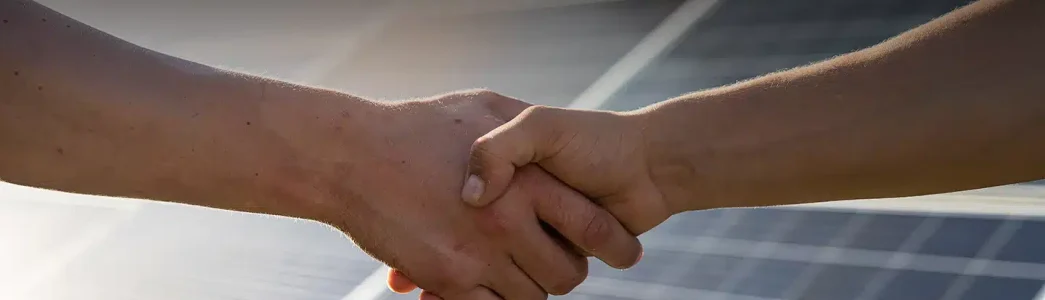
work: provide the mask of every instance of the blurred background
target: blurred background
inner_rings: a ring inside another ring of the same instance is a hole
[[[692,91],[727,84],[780,69],[794,67],[870,46],[972,1],[964,0],[485,0],[398,1],[326,0],[39,0],[43,4],[131,42],[172,55],[220,67],[340,90],[369,98],[396,99],[426,96],[458,89],[483,87],[539,104],[568,107],[630,110]],[[394,296],[384,286],[384,270],[336,230],[310,222],[149,202],[65,194],[0,183],[0,299],[414,299],[418,295]],[[800,289],[776,293],[758,287],[782,283],[732,274],[737,268],[755,268],[746,258],[700,255],[678,241],[707,228],[732,228],[736,221],[718,221],[731,212],[713,211],[680,215],[642,238],[649,249],[641,267],[624,272],[606,269],[593,260],[592,277],[568,299],[753,299],[838,299],[845,282],[829,282],[839,287],[822,291]],[[1031,183],[982,190],[914,198],[838,202],[793,209],[809,213],[810,231],[794,230],[799,235],[819,235],[819,212],[843,212],[870,215],[893,214],[916,218],[954,214],[970,220],[997,220],[984,235],[984,242],[1010,219],[1033,220],[1045,213],[1045,184]],[[1005,299],[1031,299],[1040,290],[1045,268],[1035,265],[1004,265],[1024,271],[1005,273],[1019,279],[989,286],[1008,293]],[[959,292],[931,298],[915,292],[917,284],[884,299],[974,299]],[[1045,241],[1013,248],[1032,254],[1027,263],[1045,263]],[[714,277],[731,282],[708,288],[694,282]],[[989,225],[970,225],[953,230],[972,233]],[[891,288],[892,274],[881,281],[885,292]],[[880,253],[890,260],[903,247]],[[744,246],[727,241],[716,240],[716,245]],[[798,251],[792,246],[766,249]],[[1029,238],[1045,231],[1026,231]],[[796,268],[809,268],[810,259]],[[884,298],[872,292],[868,299]]]

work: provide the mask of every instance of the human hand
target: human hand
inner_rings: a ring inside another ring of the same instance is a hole
[[[604,252],[617,253],[629,253],[629,260],[618,262],[614,266],[621,268],[629,267],[638,261],[641,249],[635,248],[628,238],[614,238],[617,232],[627,233],[612,217],[575,191],[555,180],[549,180],[549,176],[536,165],[527,165],[518,170],[506,192],[499,201],[485,208],[496,211],[533,211],[552,229],[567,230],[561,235],[579,240],[579,243]],[[388,285],[394,292],[407,293],[418,287],[408,276],[397,270],[389,270]],[[582,281],[584,276],[580,276],[569,282],[551,289],[557,295],[566,294]],[[435,300],[444,299],[437,296],[430,291],[426,291],[421,295],[421,300]],[[575,253],[561,238],[556,240],[565,252]],[[527,222],[530,220],[504,219],[502,223]],[[537,267],[549,268],[548,264]],[[550,269],[545,271],[556,272]]]
[[[430,99],[385,105],[375,113],[354,115],[352,123],[369,128],[365,133],[345,135],[336,125],[330,133],[306,133],[307,140],[301,143],[313,159],[305,166],[284,173],[298,199],[325,201],[326,210],[318,219],[344,231],[366,252],[405,274],[426,290],[445,299],[545,299],[546,293],[565,294],[586,277],[587,261],[547,234],[538,218],[570,240],[579,241],[582,248],[606,249],[594,254],[613,265],[627,266],[633,263],[641,251],[638,241],[606,212],[535,167],[518,172],[516,184],[505,193],[503,201],[485,209],[471,208],[461,203],[458,189],[463,183],[469,146],[476,138],[511,118],[529,104],[489,92],[479,91],[448,94]]]
[[[488,204],[502,195],[520,166],[535,163],[565,183],[587,196],[612,213],[631,233],[638,235],[661,223],[673,214],[685,210],[682,205],[672,202],[668,196],[677,194],[664,181],[665,169],[655,168],[650,162],[649,141],[646,136],[643,115],[611,112],[576,110],[535,106],[527,109],[514,119],[481,137],[472,145],[469,175],[461,197],[469,204],[480,207]],[[582,249],[588,251],[598,249]]]

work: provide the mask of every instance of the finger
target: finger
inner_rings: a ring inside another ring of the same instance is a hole
[[[546,232],[536,220],[531,223],[526,223],[520,226],[511,241],[516,244],[512,248],[512,257],[521,269],[546,292],[553,295],[566,295],[587,278],[588,262],[585,258],[555,239]],[[501,201],[515,201],[506,199],[511,196],[511,189]]]
[[[499,273],[491,279],[488,288],[505,300],[540,300],[547,299],[548,294],[544,292],[542,288],[523,272],[513,260],[509,265],[504,268],[500,269]]]
[[[554,178],[542,174],[543,170],[535,166],[527,166],[519,169],[517,177],[533,177],[533,180],[520,180],[528,191],[540,191],[537,198],[533,199],[535,212],[541,220],[556,230],[565,238],[586,252],[591,254],[614,268],[623,269],[633,266],[641,256],[642,247],[635,235],[624,227],[614,216],[579,193]]]
[[[477,207],[485,206],[503,194],[515,172],[515,168],[537,161],[546,154],[554,152],[554,141],[558,139],[555,126],[541,121],[539,115],[546,114],[540,112],[549,109],[538,106],[533,106],[523,111],[518,117],[486,134],[475,141],[472,146],[469,164],[469,173],[465,180],[465,184],[462,190],[462,198],[465,202]]]
[[[613,216],[630,232],[636,236],[646,232],[658,225],[671,215],[666,207],[660,206],[661,202],[643,201],[645,195],[656,194],[656,191],[649,191],[655,188],[645,188],[641,186],[624,194],[606,197],[596,200],[602,208]]]
[[[554,240],[559,244],[567,248],[571,252],[579,255],[583,257],[593,257],[593,255],[589,253],[585,250],[579,247],[567,239],[553,227],[549,225],[542,220],[541,222],[541,228]]]
[[[387,282],[389,289],[396,293],[403,294],[408,293],[419,287],[413,282],[401,272],[397,270],[393,269],[389,269],[388,275]]]

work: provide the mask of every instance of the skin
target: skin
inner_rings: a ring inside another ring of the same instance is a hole
[[[911,196],[965,190],[1045,179],[1045,35],[1045,2],[1036,0],[981,0],[875,46],[815,64],[771,74],[729,86],[689,94],[634,111],[623,113],[531,107],[508,123],[478,139],[473,146],[468,184],[463,188],[462,199],[475,206],[489,205],[502,192],[521,166],[535,163],[612,212],[633,234],[642,234],[675,213],[714,208],[783,205],[840,200]],[[393,274],[390,283],[409,286],[409,278]]]
[[[144,49],[94,29],[31,1],[0,0],[0,179],[9,183],[79,193],[155,200],[244,212],[269,214],[312,220],[339,228],[368,253],[414,279],[419,286],[446,299],[544,299],[549,294],[566,294],[586,277],[587,261],[559,237],[621,269],[636,263],[641,250],[637,240],[607,212],[536,167],[520,169],[504,193],[505,201],[480,210],[459,202],[471,142],[531,106],[525,102],[484,90],[466,91],[395,103],[375,102],[341,93],[212,68]],[[544,226],[559,231],[549,235]]]

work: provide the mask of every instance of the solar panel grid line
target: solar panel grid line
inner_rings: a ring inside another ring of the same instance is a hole
[[[963,274],[972,275],[978,275],[983,273],[990,264],[990,260],[994,258],[1004,245],[1008,243],[1022,223],[1022,221],[1010,215],[1003,221],[1002,225],[995,229],[987,243],[982,246],[977,253],[975,258],[967,264]],[[950,285],[940,300],[958,300],[972,285],[975,278],[970,276],[962,276]]]
[[[773,298],[767,298],[754,296],[726,294],[722,292],[703,289],[680,287],[656,283],[640,282],[600,277],[590,277],[585,283],[577,288],[576,292],[591,295],[606,296],[618,298],[643,299],[676,300],[709,299],[713,298],[726,297],[731,300],[780,300]],[[667,292],[659,295],[659,297],[650,297],[649,290],[663,290]]]
[[[896,277],[898,269],[905,268],[914,258],[910,253],[915,251],[925,243],[929,238],[933,234],[940,228],[942,221],[941,217],[931,217],[923,220],[916,230],[906,239],[901,247],[892,255],[887,263],[887,268],[881,270],[876,273],[870,282],[855,300],[867,300],[874,299],[888,283]]]
[[[1038,214],[1028,215],[1020,214],[1019,212],[1005,213],[978,213],[959,210],[928,210],[906,209],[899,210],[886,207],[858,206],[849,206],[829,205],[832,203],[818,203],[811,205],[801,205],[781,206],[775,207],[772,209],[801,211],[808,212],[851,212],[856,211],[862,214],[881,214],[901,216],[914,216],[919,217],[934,216],[938,216],[946,218],[962,218],[982,220],[994,220],[1016,218],[1024,222],[1045,222],[1045,215]],[[937,198],[943,198],[943,201],[952,202],[964,197],[969,198],[975,198],[979,201],[985,202],[996,201],[1001,201],[1006,198],[982,197],[975,195],[966,196],[962,195],[931,195],[932,198],[914,197],[904,197],[914,200],[926,199],[927,202]],[[890,199],[872,200],[875,201],[885,201],[892,200]]]
[[[786,221],[778,226],[774,226],[766,236],[764,241],[760,241],[753,248],[748,248],[751,253],[749,258],[747,254],[740,266],[733,270],[730,276],[720,283],[716,290],[733,292],[740,283],[764,260],[755,258],[756,257],[768,256],[776,247],[778,243],[772,242],[780,239],[795,227],[802,215],[800,214],[791,214]],[[726,299],[724,298],[712,298],[715,299]],[[741,254],[747,252],[737,252]]]
[[[985,271],[975,275],[983,275],[997,277],[1017,278],[1028,279],[1045,280],[1045,275],[1040,272],[1041,265],[1028,263],[1001,261],[991,261],[990,266]],[[969,258],[952,257],[929,255],[922,255],[913,260],[911,264],[906,269],[913,270],[932,272],[943,272],[961,274],[964,272],[966,263],[974,259]]]
[[[801,299],[803,293],[813,282],[816,277],[824,268],[822,264],[816,264],[804,270],[799,276],[797,280],[783,294],[783,299]],[[838,247],[842,246],[850,240],[853,235],[870,221],[870,216],[866,215],[856,215],[847,222],[845,227],[840,234],[832,238],[829,244],[831,246]],[[834,260],[839,255],[836,247],[831,249],[823,249],[817,252],[817,258],[821,258],[827,260]]]
[[[992,261],[990,265],[986,266],[984,270],[977,275],[997,277],[1018,278],[1030,279],[1045,280],[1045,274],[1041,274],[1044,267],[1041,264],[1021,262],[997,261]]]
[[[649,249],[673,251],[688,251],[697,255],[703,254],[736,256],[737,254],[757,246],[761,242],[728,238],[710,237],[692,237],[675,235],[673,236],[664,236],[660,239],[647,241],[643,244]],[[763,256],[753,256],[757,258],[812,262],[816,262],[815,253],[821,247],[789,244],[779,244],[777,250],[771,253],[767,253]]]

